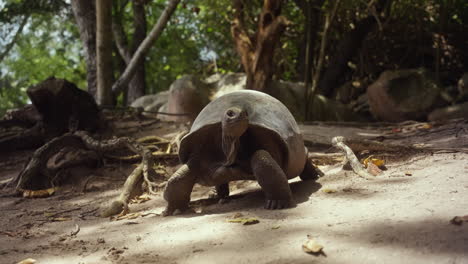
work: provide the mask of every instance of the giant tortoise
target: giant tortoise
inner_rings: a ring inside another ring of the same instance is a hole
[[[295,206],[289,185],[287,180],[299,176],[304,180],[316,179],[320,172],[312,164],[307,157],[307,150],[304,145],[297,123],[291,113],[281,102],[269,95],[261,92],[250,90],[241,90],[224,95],[212,101],[201,111],[195,120],[188,134],[180,140],[179,159],[183,164],[171,177],[168,181],[163,195],[168,204],[163,214],[172,215],[176,209],[183,210],[188,208],[191,193],[195,183],[207,186],[216,186],[217,195],[224,198],[229,195],[229,182],[239,180],[257,180],[265,194],[266,198],[265,209],[281,209]]]

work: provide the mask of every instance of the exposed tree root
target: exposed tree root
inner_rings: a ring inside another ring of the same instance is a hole
[[[42,190],[54,187],[55,183],[54,180],[64,169],[91,161],[97,161],[99,156],[98,153],[105,153],[118,149],[127,148],[136,153],[142,158],[141,164],[133,171],[127,179],[120,195],[102,214],[104,216],[108,216],[128,211],[128,201],[137,195],[142,193],[143,182],[150,193],[154,193],[153,189],[158,188],[157,184],[150,180],[157,175],[153,168],[154,162],[153,156],[150,150],[132,138],[124,137],[107,140],[95,140],[86,131],[77,131],[73,133],[67,133],[59,137],[53,139],[35,151],[35,152],[30,160],[18,176],[9,183],[8,186],[15,184],[17,193],[30,193],[31,190]],[[79,159],[75,155],[71,158],[65,158],[65,149],[69,150],[80,151]],[[50,166],[50,160],[53,156],[55,166]],[[163,153],[166,157],[170,154]]]

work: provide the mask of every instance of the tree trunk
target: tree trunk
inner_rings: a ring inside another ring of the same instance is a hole
[[[302,11],[306,21],[304,32],[304,36],[298,47],[299,53],[297,59],[297,65],[296,65],[298,74],[297,79],[306,83],[311,83],[311,68],[313,63],[314,53],[316,49],[317,32],[319,31],[320,8],[323,4],[324,0],[315,1],[299,0],[293,0],[296,4]]]
[[[112,0],[96,0],[96,11],[97,33],[96,37],[97,55],[97,101],[99,105],[113,105],[113,99],[111,87],[112,87]]]
[[[347,63],[352,59],[354,55],[358,53],[366,36],[374,27],[376,23],[376,17],[370,15],[367,17],[357,22],[355,28],[349,32],[345,34],[338,45],[337,50],[331,58],[328,64],[329,65],[319,83],[320,90],[323,95],[328,96],[332,95],[335,89],[344,81],[342,77],[348,68]],[[380,0],[375,4],[377,14],[380,14],[386,7],[390,5],[392,0]]]
[[[140,0],[133,0],[134,32],[133,36],[133,40],[131,50],[131,54],[134,54],[137,49],[146,37],[146,17],[145,13],[144,2]],[[137,68],[134,76],[129,84],[127,100],[127,104],[131,103],[136,99],[144,95],[145,93],[145,61],[141,59],[141,62],[135,67]]]
[[[264,0],[263,8],[260,17],[257,32],[255,36],[251,36],[248,34],[244,24],[243,17],[244,1],[240,0],[233,0],[234,14],[233,22],[231,28],[231,33],[233,37],[238,54],[240,55],[242,64],[247,76],[247,81],[246,88],[256,90],[268,92],[267,89],[272,77],[274,65],[273,64],[274,51],[277,43],[288,22],[286,18],[280,15],[282,2],[281,0]]]
[[[138,68],[137,68],[141,61],[153,44],[160,36],[169,19],[175,10],[180,0],[171,0],[161,15],[158,21],[149,34],[144,40],[135,52],[132,57],[131,61],[129,62],[125,71],[115,83],[112,87],[112,92],[116,95],[121,92],[130,81],[134,75]]]
[[[84,49],[85,53],[85,59],[87,70],[87,88],[89,93],[96,99],[97,92],[96,69],[96,19],[95,0],[72,0],[71,2],[73,11],[75,18],[80,34],[80,38],[83,44]]]

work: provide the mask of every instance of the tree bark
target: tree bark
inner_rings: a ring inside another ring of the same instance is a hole
[[[84,50],[85,59],[87,70],[87,84],[88,92],[96,99],[97,92],[96,69],[96,15],[95,0],[72,0],[71,2],[73,11],[75,18],[80,34],[80,38],[83,44]]]
[[[133,39],[132,43],[131,52],[133,55],[144,40],[146,36],[146,17],[145,12],[144,1],[138,0],[133,0],[133,15],[134,23],[133,21],[134,29]],[[141,59],[141,62],[135,67],[137,68],[134,76],[130,82],[128,89],[127,104],[131,103],[138,98],[144,95],[146,86],[145,81],[145,61]]]
[[[247,32],[244,22],[244,1],[240,0],[233,0],[234,13],[234,17],[231,29],[231,33],[233,37],[237,51],[241,59],[242,64],[247,76],[247,81],[246,88],[256,90],[268,92],[267,89],[272,77],[274,67],[273,62],[274,53],[276,45],[279,41],[281,35],[289,22],[285,17],[280,16],[282,3],[282,0],[264,0],[264,5],[260,17],[257,32],[255,36],[250,36]]]
[[[297,59],[297,63],[296,67],[298,72],[297,79],[306,83],[310,83],[311,79],[311,68],[313,63],[314,53],[316,49],[317,32],[319,28],[320,8],[323,4],[324,0],[311,1],[303,0],[294,0],[295,4],[301,9],[306,21],[304,32],[304,36],[298,47],[299,53]]]
[[[112,0],[96,0],[96,11],[97,33],[96,37],[97,55],[97,101],[99,105],[113,105],[113,99],[111,87],[112,87]]]
[[[114,84],[112,87],[112,91],[115,95],[121,92],[130,81],[134,75],[138,68],[137,68],[143,58],[156,40],[158,39],[166,25],[169,19],[175,10],[180,0],[171,0],[163,12],[155,25],[151,31],[138,48],[133,55],[131,60],[127,66],[124,73],[120,77]]]

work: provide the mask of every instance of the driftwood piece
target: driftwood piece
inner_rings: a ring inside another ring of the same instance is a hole
[[[128,208],[128,202],[131,198],[137,196],[132,194],[136,193],[137,186],[141,186],[142,181],[143,177],[140,176],[143,174],[143,164],[139,164],[134,170],[128,177],[124,184],[123,188],[121,193],[117,199],[111,203],[111,205],[104,209],[101,213],[101,217],[109,217],[121,213],[127,213],[129,209]]]
[[[77,131],[73,133],[67,133],[53,139],[35,151],[32,157],[19,175],[9,183],[8,187],[16,183],[16,191],[20,193],[24,193],[30,190],[46,189],[54,186],[54,179],[59,170],[64,169],[64,166],[73,166],[78,165],[77,161],[63,162],[62,166],[48,167],[48,163],[52,156],[56,155],[65,148],[85,149],[95,154],[91,159],[97,159],[98,155],[96,153],[104,153],[118,149],[127,148],[139,154],[142,158],[142,162],[131,174],[126,181],[121,194],[102,215],[107,216],[113,215],[128,210],[128,203],[131,198],[141,192],[142,183],[145,182],[150,192],[158,186],[150,180],[151,176],[155,176],[156,172],[152,169],[154,163],[151,151],[143,146],[134,139],[126,137],[117,138],[106,140],[95,140],[85,131]]]
[[[336,137],[332,139],[332,145],[340,149],[345,155],[345,160],[349,162],[354,172],[360,176],[361,177],[366,179],[371,180],[375,179],[375,177],[367,172],[357,158],[350,147],[346,146],[344,142],[344,137]]]

